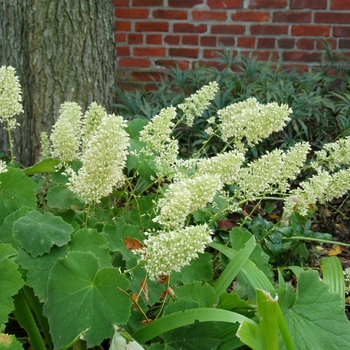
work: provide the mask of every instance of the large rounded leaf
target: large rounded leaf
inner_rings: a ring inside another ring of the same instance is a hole
[[[113,267],[99,269],[99,262],[93,253],[76,251],[67,253],[66,258],[58,260],[51,270],[48,288],[47,301],[44,306],[44,313],[48,318],[53,341],[56,349],[61,349],[68,345],[80,334],[86,331],[84,336],[89,348],[97,345],[110,336],[113,329],[112,324],[126,324],[130,315],[131,301],[120,289],[127,290],[130,282]]]

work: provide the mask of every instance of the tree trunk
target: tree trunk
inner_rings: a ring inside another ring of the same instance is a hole
[[[116,57],[114,37],[114,21],[112,0],[61,0],[57,1],[37,0],[2,0],[0,7],[0,65],[10,65],[16,68],[22,88],[24,114],[17,118],[20,125],[14,133],[14,152],[17,159],[20,163],[26,166],[33,164],[37,159],[40,152],[40,135],[42,131],[50,131],[57,118],[60,104],[66,101],[75,101],[85,110],[91,102],[95,101],[108,109],[115,100],[115,93],[113,88],[116,69]],[[7,136],[2,128],[0,134],[0,150],[6,153],[8,149]]]

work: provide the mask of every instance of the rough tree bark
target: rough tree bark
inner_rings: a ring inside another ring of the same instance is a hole
[[[25,113],[17,118],[20,125],[14,133],[14,152],[18,161],[25,166],[33,164],[37,159],[40,152],[40,132],[45,131],[50,131],[57,117],[60,104],[66,101],[75,101],[85,110],[91,102],[95,101],[108,109],[115,100],[115,93],[113,87],[115,83],[116,61],[114,34],[114,20],[112,0],[61,0],[57,1],[37,0],[2,0],[0,6],[0,65],[10,65],[15,67],[21,83],[24,109]],[[1,127],[0,134],[0,150],[6,154],[8,147],[6,135]]]

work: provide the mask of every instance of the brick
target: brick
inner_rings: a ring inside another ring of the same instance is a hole
[[[211,34],[244,34],[245,32],[245,26],[243,25],[212,25],[211,28]]]
[[[188,8],[192,8],[195,6],[203,3],[203,0],[168,0],[168,6],[171,7],[177,7]]]
[[[294,39],[284,38],[283,39],[279,39],[277,43],[279,48],[287,49],[288,48],[294,48],[295,42],[295,40]]]
[[[236,41],[234,37],[230,36],[221,36],[217,37],[217,39],[218,43],[229,47],[229,46],[233,46],[235,45],[235,41]]]
[[[131,74],[131,80],[136,81],[153,81],[154,78],[156,81],[160,81],[162,77],[163,78],[164,78],[164,74],[162,74],[159,72],[154,72],[146,71],[148,72],[140,71],[133,71]]]
[[[197,25],[198,26],[188,23],[175,23],[173,26],[173,30],[176,34],[176,32],[187,33],[203,33],[207,31],[207,26],[203,24]]]
[[[339,42],[339,48],[342,49],[350,49],[350,39],[340,39]]]
[[[346,0],[331,0],[330,10],[350,10],[350,1]]]
[[[129,46],[117,46],[116,49],[118,58],[120,56],[130,56],[130,50]]]
[[[215,20],[219,21],[226,20],[227,16],[227,14],[226,12],[216,11],[192,11],[192,16],[193,20]]]
[[[263,8],[285,8],[287,5],[287,0],[250,0],[249,8],[256,8],[260,9]]]
[[[243,1],[241,0],[208,0],[208,4],[210,8],[214,9],[218,8],[229,9],[238,9],[243,8]]]
[[[115,39],[116,43],[125,43],[126,41],[126,34],[124,33],[116,33],[115,35]]]
[[[223,50],[213,49],[204,49],[203,52],[203,58],[211,59],[214,58],[218,58],[220,57],[218,53],[223,53]]]
[[[288,26],[286,25],[251,25],[250,30],[252,35],[277,35],[288,34]]]
[[[188,18],[187,13],[187,11],[183,10],[172,10],[158,9],[153,11],[153,16],[154,18],[171,19],[186,19]]]
[[[185,45],[198,45],[199,43],[199,39],[198,35],[183,35],[182,38],[182,44]]]
[[[266,11],[237,11],[234,13],[232,13],[231,18],[234,21],[243,21],[258,22],[262,22],[269,21],[270,17],[270,12]]]
[[[320,62],[323,55],[319,52],[296,51],[287,51],[289,52],[284,52],[282,53],[282,57],[283,61],[287,61],[310,62]]]
[[[162,6],[164,4],[163,1],[164,0],[132,0],[132,5],[135,6]]]
[[[125,7],[130,5],[130,0],[114,0],[113,3],[115,7],[116,7],[120,6]]]
[[[350,20],[350,13],[334,12],[316,12],[314,15],[314,22],[317,23],[328,23],[345,24],[349,24]]]
[[[133,51],[134,56],[154,57],[155,56],[165,56],[166,54],[166,49],[162,47],[135,47],[134,46]]]
[[[255,46],[256,39],[253,37],[249,37],[243,36],[245,37],[239,37],[237,40],[237,46],[239,47],[250,48],[254,48]]]
[[[242,51],[241,54],[246,56],[248,58],[252,53],[252,55],[257,57],[258,60],[262,60],[265,61],[269,59],[270,59],[273,61],[279,60],[279,56],[278,52],[274,51],[269,51],[255,50],[253,51]]]
[[[333,33],[334,37],[350,37],[350,27],[340,26],[335,26],[333,29]]]
[[[149,12],[149,10],[147,9],[132,9],[134,8],[118,9],[118,7],[115,11],[115,17],[120,18],[148,18]]]
[[[273,13],[273,22],[279,22],[300,23],[310,23],[312,18],[312,14],[311,12],[307,12],[287,11],[279,11]]]
[[[129,31],[131,31],[131,22],[129,21],[116,21],[115,24],[115,28],[116,32]]]
[[[138,32],[168,32],[169,28],[169,23],[167,22],[136,22],[135,25],[135,30]]]
[[[159,34],[150,34],[146,36],[146,42],[147,44],[156,45],[160,45],[162,44],[162,40],[163,36]]]
[[[327,5],[327,0],[290,0],[290,9],[307,9],[305,8],[314,9],[326,9]],[[340,0],[343,1],[347,1],[345,0]]]
[[[148,59],[142,58],[144,59],[134,58],[122,58],[118,60],[118,66],[121,67],[133,67],[146,68],[151,66],[151,61]]]
[[[178,57],[197,58],[198,58],[199,53],[199,49],[189,48],[169,48],[169,56]]]
[[[178,45],[180,42],[180,36],[176,35],[168,35],[164,37],[164,42],[171,45]]]
[[[258,38],[257,47],[257,48],[261,49],[261,48],[265,49],[266,48],[275,48],[275,41],[277,41],[273,38]]]
[[[163,59],[159,59],[154,61],[155,65],[158,66],[166,68],[176,67],[178,65],[182,70],[186,69],[190,67],[190,63],[188,61]]]
[[[315,48],[315,44],[314,39],[304,38],[297,40],[296,45],[299,50],[314,50]]]
[[[336,50],[337,46],[337,39],[333,39],[327,38],[327,42],[333,50]],[[324,50],[323,42],[326,41],[322,39],[318,39],[316,45],[317,49],[322,50]]]
[[[142,44],[143,42],[143,34],[129,34],[128,37],[128,44],[133,45],[138,44]]]
[[[327,38],[330,34],[330,27],[328,26],[307,25],[306,25],[296,25],[292,26],[292,35],[295,36],[327,36]]]
[[[217,45],[217,37],[215,36],[201,36],[200,41],[200,45],[203,46],[212,46],[216,47]]]

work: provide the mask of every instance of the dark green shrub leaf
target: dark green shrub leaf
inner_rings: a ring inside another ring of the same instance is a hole
[[[80,208],[84,207],[84,203],[79,196],[71,191],[65,186],[58,185],[53,187],[48,191],[47,198],[47,204],[52,208],[57,208],[63,210],[68,209],[72,207],[76,207]]]

